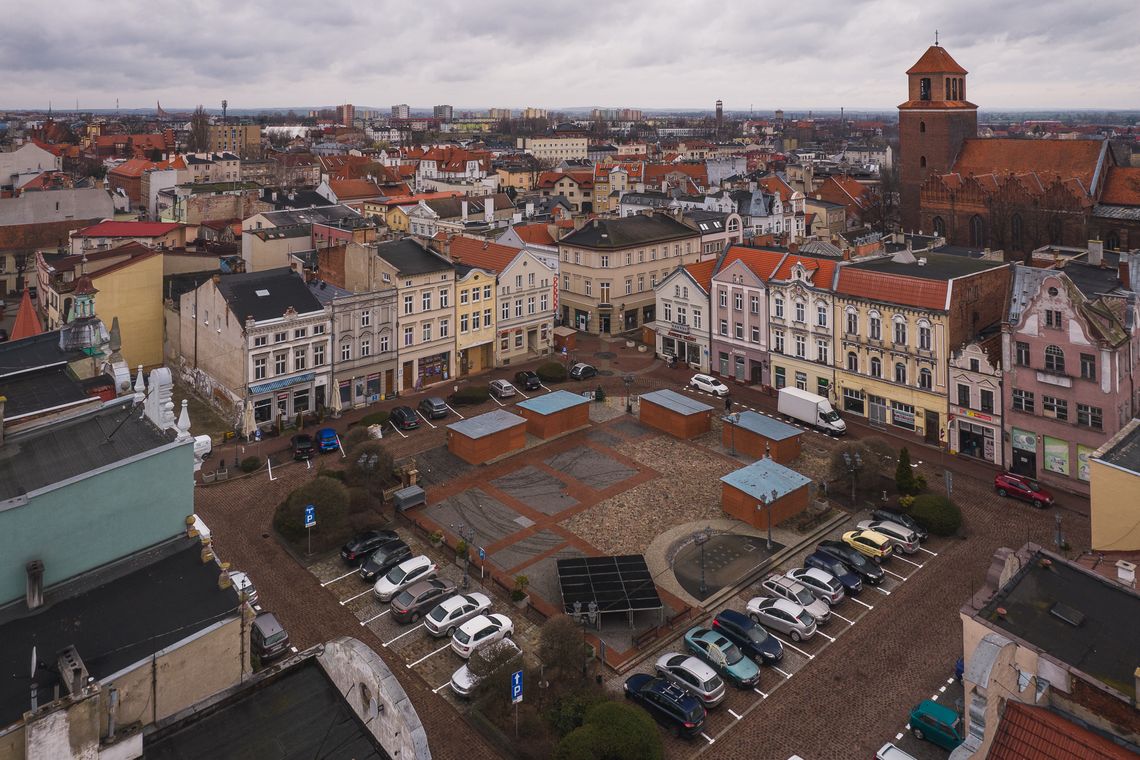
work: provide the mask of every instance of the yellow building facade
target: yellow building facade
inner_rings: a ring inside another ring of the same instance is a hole
[[[1090,457],[1090,489],[1091,547],[1094,552],[1140,552],[1140,447],[1140,419],[1134,419]]]
[[[457,265],[456,278],[456,353],[458,375],[462,377],[487,371],[494,367],[494,342],[496,334],[496,276],[484,270],[473,267],[461,274],[462,265]]]

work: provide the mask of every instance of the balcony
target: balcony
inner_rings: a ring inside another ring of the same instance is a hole
[[[670,330],[677,333],[688,334],[690,333],[690,326],[685,323],[672,322],[669,326]]]

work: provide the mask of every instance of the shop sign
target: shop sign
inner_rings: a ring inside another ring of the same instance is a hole
[[[1011,444],[1013,449],[1031,452],[1036,452],[1036,437],[1035,433],[1016,428],[1012,428],[1011,433]]]

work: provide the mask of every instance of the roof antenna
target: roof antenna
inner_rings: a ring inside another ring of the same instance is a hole
[[[939,45],[938,35],[938,31],[936,28],[935,35],[935,46]]]

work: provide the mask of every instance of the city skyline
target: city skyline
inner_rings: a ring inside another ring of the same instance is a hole
[[[819,0],[761,11],[745,2],[720,8],[715,16],[698,4],[681,3],[647,17],[642,6],[555,7],[538,14],[519,14],[510,3],[490,2],[475,16],[462,4],[445,1],[428,14],[396,4],[376,9],[345,5],[313,18],[310,7],[287,2],[223,5],[215,0],[167,9],[158,24],[127,0],[95,6],[66,0],[50,18],[29,4],[7,10],[8,42],[0,52],[0,63],[9,73],[0,108],[73,108],[78,97],[80,109],[149,108],[159,100],[181,108],[202,102],[213,108],[225,97],[234,109],[286,108],[295,103],[450,103],[461,109],[473,102],[504,108],[630,107],[647,110],[708,109],[720,97],[727,111],[892,110],[905,96],[904,72],[936,38],[971,73],[970,99],[988,110],[1088,109],[1115,110],[1140,102],[1140,82],[1124,78],[1111,87],[1089,88],[1089,81],[1116,71],[1140,70],[1140,42],[1130,36],[1140,18],[1140,8],[1125,0],[1102,3],[1094,16],[1087,7],[1066,3],[925,3],[921,9],[893,0],[874,0],[834,7]],[[1090,52],[1112,50],[1111,66]]]

